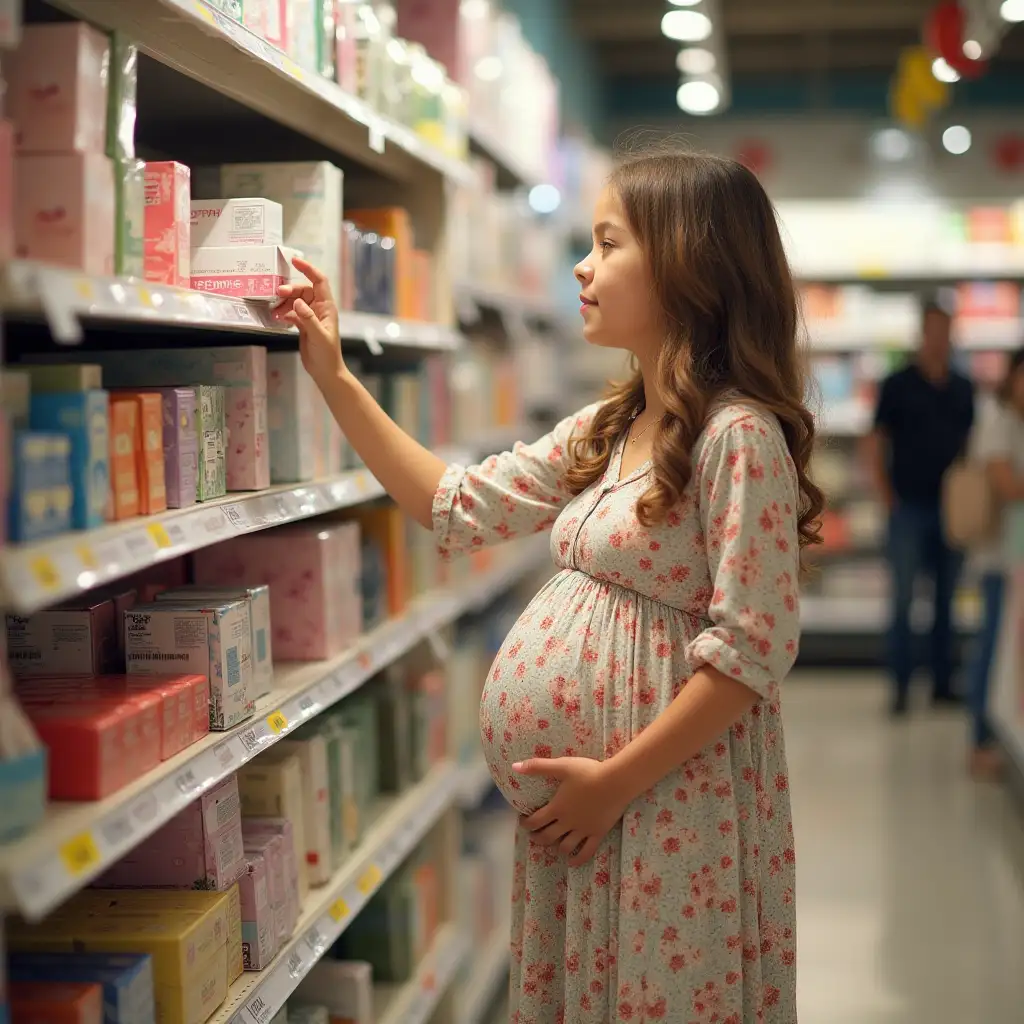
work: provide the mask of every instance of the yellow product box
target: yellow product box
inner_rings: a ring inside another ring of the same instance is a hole
[[[139,900],[131,904],[122,890],[110,897],[109,892],[85,890],[48,917],[44,922],[32,926],[12,918],[8,925],[9,948],[31,952],[68,951],[148,954],[152,959],[157,1024],[203,1024],[226,999],[228,988],[227,940],[229,898],[224,894],[204,894],[215,897],[206,907],[191,909]]]
[[[239,885],[235,883],[222,892],[203,890],[119,889],[115,890],[85,890],[82,895],[89,898],[91,894],[99,894],[99,902],[117,900],[128,906],[139,906],[145,909],[165,909],[204,912],[225,900],[226,926],[227,983],[230,987],[243,973],[242,954],[241,904]]]
[[[240,769],[237,774],[242,807],[243,831],[245,835],[245,819],[266,817],[291,819],[292,824],[295,858],[298,868],[299,898],[304,902],[309,892],[309,874],[306,855],[306,832],[303,782],[301,762],[297,754],[275,746],[264,752],[257,758]]]

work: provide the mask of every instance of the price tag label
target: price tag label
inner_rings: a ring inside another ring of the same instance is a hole
[[[84,832],[65,842],[60,848],[60,856],[69,874],[76,877],[88,871],[100,863],[101,856],[95,840],[90,832]]]
[[[142,559],[150,555],[151,547],[148,532],[135,532],[127,535],[125,539],[125,543],[130,556],[135,559]]]
[[[275,735],[279,735],[287,729],[288,725],[288,720],[280,710],[276,710],[268,716],[266,720],[269,727]]]
[[[306,967],[305,963],[299,951],[295,949],[290,955],[287,962],[288,969],[290,976],[294,979],[300,979],[305,972]]]
[[[61,580],[59,571],[53,560],[47,556],[36,556],[30,562],[29,567],[33,577],[41,589],[46,592],[52,592],[60,588]]]
[[[254,728],[249,727],[239,735],[239,739],[246,752],[251,755],[257,751],[261,744],[261,738]]]
[[[147,288],[141,286],[137,288],[137,296],[141,306],[152,309],[155,305],[152,294]]]
[[[313,926],[306,934],[305,941],[308,947],[315,957],[319,957],[326,948],[326,942],[317,927]]]
[[[365,670],[369,670],[373,663],[373,659],[368,651],[361,651],[357,657],[357,661],[360,667]]]
[[[223,512],[232,527],[238,530],[246,530],[249,526],[249,516],[240,505],[234,504],[222,506]]]
[[[268,1024],[275,1012],[275,1007],[266,999],[262,995],[257,995],[244,1006],[256,1024]]]
[[[222,768],[228,768],[234,760],[234,754],[229,741],[225,741],[217,745],[214,749],[213,753],[215,758]]]
[[[200,781],[196,776],[192,769],[187,769],[176,777],[175,782],[177,789],[184,795],[189,795],[200,787]]]
[[[318,704],[314,697],[310,694],[305,694],[298,702],[298,706],[303,715],[308,715],[313,713]]]
[[[95,554],[91,547],[85,544],[77,546],[76,551],[77,557],[84,568],[95,573],[99,568],[99,563]]]
[[[103,821],[99,826],[106,844],[115,849],[127,845],[130,841],[134,830],[130,818],[124,814],[119,814],[110,817]]]
[[[81,299],[86,302],[93,302],[95,299],[95,290],[92,283],[88,278],[79,277],[74,280],[74,293]]]
[[[147,531],[159,550],[169,549],[173,546],[173,542],[167,530],[163,524],[159,523],[154,523],[147,526]]]
[[[361,875],[357,883],[357,887],[364,896],[369,896],[379,885],[382,880],[382,873],[380,869],[376,864],[372,864]]]
[[[350,909],[347,903],[343,898],[340,898],[333,903],[329,909],[329,913],[332,919],[335,923],[339,923],[347,919],[350,915]]]

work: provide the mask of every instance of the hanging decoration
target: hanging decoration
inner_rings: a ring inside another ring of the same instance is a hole
[[[900,55],[896,76],[890,88],[889,104],[892,116],[903,126],[915,130],[922,129],[932,112],[942,108],[949,102],[950,90],[947,84],[938,80],[932,72],[933,55],[925,46],[913,46],[903,50]]]
[[[966,34],[968,19],[963,5],[957,0],[945,0],[932,10],[925,24],[925,40],[933,54],[941,58],[964,79],[977,79],[987,70],[987,61],[981,57],[973,59],[964,53],[964,44],[968,38]]]

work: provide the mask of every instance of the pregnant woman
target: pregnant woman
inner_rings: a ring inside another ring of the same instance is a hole
[[[312,286],[283,288],[278,315],[300,327],[303,359],[353,446],[402,508],[434,532],[445,556],[549,530],[558,572],[525,611],[494,660],[479,712],[483,745],[496,784],[521,817],[515,869],[511,1019],[518,1024],[597,1024],[662,1020],[674,1024],[792,1024],[796,1019],[795,862],[779,689],[797,654],[799,549],[815,539],[822,496],[805,474],[813,438],[797,344],[797,299],[771,204],[755,176],[735,162],[692,153],[633,157],[616,168],[595,210],[592,253],[577,267],[585,338],[592,344],[626,349],[633,355],[633,374],[604,400],[563,421],[549,436],[471,467],[446,466],[397,427],[346,368],[338,342],[337,313],[322,273],[299,261]]]

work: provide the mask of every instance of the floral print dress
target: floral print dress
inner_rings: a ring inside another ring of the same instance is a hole
[[[569,438],[584,431],[596,406],[568,419],[535,445],[520,445],[471,469],[449,467],[434,499],[434,531],[445,557],[528,533],[552,530],[552,552],[559,571],[529,605],[503,644],[486,683],[479,712],[484,750],[495,782],[516,811],[528,814],[548,802],[555,784],[513,774],[512,763],[532,757],[610,757],[656,719],[700,666],[710,665],[748,685],[761,699],[726,732],[634,802],[589,864],[571,869],[564,854],[535,844],[524,829],[518,829],[513,901],[512,1024],[604,1024],[611,1021],[665,1021],[674,1024],[791,1024],[796,1020],[794,848],[778,687],[796,657],[798,637],[798,480],[776,419],[744,404],[728,404],[715,410],[695,447],[692,482],[666,521],[647,529],[637,521],[634,504],[649,484],[649,463],[619,481],[624,439],[620,440],[603,479],[575,498],[565,488]]]

